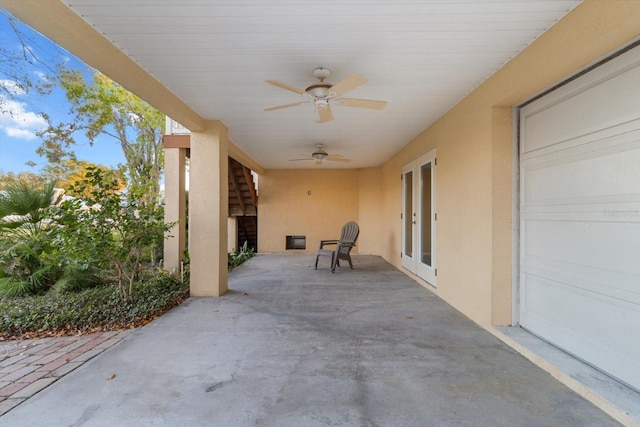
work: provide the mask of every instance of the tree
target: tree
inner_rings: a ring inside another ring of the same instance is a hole
[[[49,128],[40,133],[44,141],[37,153],[47,157],[50,162],[60,162],[68,153],[68,149],[75,144],[75,134],[82,132],[90,144],[94,144],[98,135],[107,135],[118,141],[125,157],[129,188],[132,193],[141,194],[143,203],[152,204],[159,200],[160,192],[160,179],[163,172],[163,159],[162,140],[164,115],[101,73],[93,71],[91,83],[85,80],[85,74],[77,70],[59,69],[58,80],[71,106],[70,111],[71,123],[53,123],[48,116]]]
[[[90,172],[96,169],[100,169],[105,176],[116,181],[115,191],[123,191],[126,187],[125,173],[123,169],[112,169],[105,166],[82,160],[78,160],[74,157],[70,157],[64,159],[57,163],[50,163],[42,170],[42,176],[48,181],[56,181],[60,189],[64,190],[65,195],[76,197],[87,197],[94,189],[89,185],[83,185],[84,193],[80,194],[75,192],[81,182],[86,181]]]
[[[21,172],[17,174],[12,172],[5,174],[0,173],[0,190],[13,187],[26,185],[31,188],[39,188],[44,186],[51,182],[57,182],[57,189],[62,190],[63,194],[76,197],[83,197],[88,195],[92,189],[91,187],[85,187],[85,194],[76,194],[73,190],[77,184],[86,179],[90,170],[95,169],[101,169],[105,175],[116,180],[118,184],[115,191],[123,191],[126,187],[126,183],[125,172],[123,168],[117,169],[112,169],[106,166],[82,160],[77,160],[72,156],[57,163],[48,163],[39,174],[31,172]]]
[[[33,79],[33,75],[55,74],[56,65],[52,66],[48,63],[54,64],[61,61],[48,57],[44,61],[41,55],[34,53],[34,46],[38,44],[20,29],[21,22],[5,11],[0,8],[0,112],[5,112],[7,100],[12,99],[16,96],[28,93],[32,90],[36,90],[41,94],[47,94],[54,87],[48,79]]]
[[[64,64],[68,54],[63,53],[62,49],[40,36],[24,24],[4,10],[0,9],[0,121],[3,133],[23,139],[30,139],[35,137],[35,131],[47,124],[41,114],[35,111],[31,111],[33,104],[46,99],[52,92],[55,87],[55,78],[59,64]],[[17,182],[12,176],[3,176],[4,182]],[[35,184],[37,180],[33,180],[32,177],[21,176],[20,179],[28,179]],[[37,165],[32,161],[27,161],[27,166],[33,166]]]
[[[19,172],[17,175],[13,172],[9,172],[5,174],[0,173],[0,190],[13,186],[17,185],[21,182],[28,184],[31,187],[39,187],[45,185],[47,181],[42,175],[36,174],[32,172]]]
[[[70,259],[77,266],[91,265],[100,269],[104,278],[117,284],[121,297],[125,300],[130,299],[135,284],[153,256],[153,249],[163,241],[165,232],[173,225],[164,223],[164,213],[161,206],[149,203],[142,204],[140,195],[128,193],[126,198],[122,192],[116,191],[119,182],[97,168],[90,168],[84,180],[74,186],[72,191],[78,194],[90,193],[86,197],[69,199],[61,203],[54,218],[59,227],[52,229],[56,250],[51,257],[59,259],[60,264],[68,263]]]

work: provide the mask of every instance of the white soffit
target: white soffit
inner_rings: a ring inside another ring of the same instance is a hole
[[[358,168],[379,165],[403,146],[579,4],[579,0],[376,0],[304,0],[64,0],[67,5],[206,119],[221,119],[228,127],[231,140],[267,168],[318,167],[312,162],[288,162],[300,154],[310,154],[317,143],[324,143],[329,154],[338,153],[353,160],[348,163],[326,163],[320,166]],[[310,73],[319,65],[332,71],[329,81],[335,83],[354,72],[368,77],[369,82],[349,92],[344,96],[388,101],[387,107],[381,111],[333,106],[335,121],[319,124],[311,104],[269,112],[265,108],[305,100],[302,96],[265,83],[267,79],[278,80],[303,89],[316,81]]]

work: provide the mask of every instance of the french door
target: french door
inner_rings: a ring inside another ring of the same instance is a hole
[[[403,199],[402,226],[402,263],[403,267],[422,278],[435,287],[436,283],[436,223],[437,217],[435,207],[436,169],[436,151],[432,151],[405,166],[402,171]]]

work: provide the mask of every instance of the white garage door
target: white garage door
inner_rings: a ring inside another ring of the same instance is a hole
[[[640,47],[636,47],[602,65],[522,108],[520,130],[520,325],[525,328],[637,389],[640,390]]]

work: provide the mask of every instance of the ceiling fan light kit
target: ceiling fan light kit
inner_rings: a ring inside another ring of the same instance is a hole
[[[327,99],[320,98],[315,100],[315,104],[316,108],[329,108],[329,103]]]
[[[310,86],[305,89],[305,93],[309,96],[317,99],[326,97],[327,92],[331,87],[332,85],[325,83],[315,84]]]
[[[338,105],[351,107],[381,110],[386,106],[386,101],[381,101],[364,99],[346,98],[336,98],[340,95],[362,85],[367,82],[366,78],[358,74],[351,74],[336,84],[334,85],[324,81],[331,75],[329,68],[319,67],[313,70],[313,76],[319,79],[319,83],[312,84],[305,89],[301,89],[283,82],[272,80],[267,80],[266,82],[276,86],[310,98],[312,101],[305,101],[278,106],[267,108],[264,111],[272,111],[296,106],[313,102],[318,116],[318,122],[323,123],[333,120],[333,114],[331,110],[331,103]]]
[[[325,151],[321,142],[316,145],[316,150],[310,155],[300,155],[304,158],[292,159],[289,161],[315,161],[316,165],[322,164],[325,160],[328,161],[345,162],[349,162],[352,160],[347,159],[343,156],[339,154],[330,154]]]

